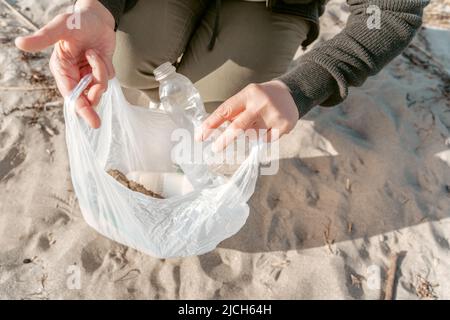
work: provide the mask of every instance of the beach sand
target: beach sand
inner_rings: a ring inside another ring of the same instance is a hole
[[[0,3],[0,299],[199,299],[383,299],[389,269],[396,271],[392,292],[396,299],[450,299],[450,55],[449,2],[436,0],[427,8],[425,26],[406,50],[378,75],[370,79],[360,88],[352,88],[348,100],[334,108],[314,108],[281,143],[280,172],[274,176],[261,176],[250,203],[251,211],[247,222],[238,234],[222,242],[216,250],[205,255],[179,259],[156,259],[107,239],[88,226],[83,219],[71,184],[65,139],[61,97],[51,88],[55,86],[48,69],[49,50],[37,55],[23,55],[14,46],[14,37],[32,30]],[[37,25],[41,26],[64,8],[67,2],[16,0],[16,7]],[[343,0],[331,1],[323,18],[320,41],[330,38],[342,28],[348,13]],[[398,257],[393,269],[393,257]]]

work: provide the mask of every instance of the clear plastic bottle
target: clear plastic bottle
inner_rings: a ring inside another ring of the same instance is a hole
[[[190,128],[193,124],[194,128],[199,127],[207,115],[199,93],[190,80],[186,77],[176,72],[176,70],[174,66],[168,62],[166,62],[154,70],[155,79],[160,82],[159,93],[162,107],[166,112],[170,114],[174,122],[185,128]]]
[[[155,79],[160,82],[159,93],[162,108],[169,114],[174,122],[181,127],[190,131],[191,140],[189,145],[192,146],[198,142],[194,141],[195,130],[200,129],[202,122],[206,119],[207,115],[200,94],[191,81],[186,77],[176,72],[175,67],[167,61],[154,70]],[[202,186],[213,183],[217,176],[211,173],[207,165],[205,160],[214,156],[211,150],[210,142],[202,143],[202,162],[191,161],[175,162],[187,176],[193,186]],[[191,149],[191,159],[198,159],[194,153],[194,148]]]

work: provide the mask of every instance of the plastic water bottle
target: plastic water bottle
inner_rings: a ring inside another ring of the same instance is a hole
[[[200,94],[191,81],[186,77],[176,72],[175,68],[168,61],[154,70],[155,79],[160,82],[159,93],[162,109],[168,113],[174,122],[182,128],[189,130],[191,138],[190,146],[194,146],[194,136],[196,128],[200,128],[202,123],[207,116]],[[210,142],[202,144],[202,154],[203,158],[201,163],[195,163],[194,147],[191,151],[191,162],[177,163],[186,175],[193,186],[202,186],[213,183],[217,177],[209,171],[205,160],[213,157],[211,149]]]
[[[155,79],[160,82],[159,93],[162,107],[172,118],[174,122],[185,128],[199,127],[207,115],[199,93],[190,80],[186,77],[176,72],[175,67],[168,62],[166,62],[154,70]]]

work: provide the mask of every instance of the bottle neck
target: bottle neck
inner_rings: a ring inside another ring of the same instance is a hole
[[[168,62],[167,62],[165,63],[164,63],[154,70],[155,79],[160,82],[166,79],[167,78],[172,77],[175,73],[176,75],[176,70],[174,66]]]

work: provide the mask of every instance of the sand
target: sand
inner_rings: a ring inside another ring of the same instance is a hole
[[[398,255],[395,265],[392,296],[396,299],[450,299],[450,107],[450,32],[444,18],[438,17],[450,13],[449,2],[436,0],[427,8],[425,25],[409,48],[378,75],[359,88],[352,89],[349,98],[339,106],[331,109],[317,107],[300,122],[292,133],[282,139],[279,175],[261,177],[250,203],[251,211],[247,223],[239,233],[221,243],[217,249],[205,255],[180,259],[156,259],[114,242],[100,235],[84,222],[71,183],[65,141],[61,99],[52,89],[54,85],[48,70],[48,52],[25,57],[13,46],[13,38],[29,29],[0,4],[0,299],[161,299],[196,298],[219,299],[225,298],[240,299],[378,299],[386,297],[384,290],[393,255]],[[17,7],[37,25],[42,25],[63,8],[66,2],[17,0]],[[321,41],[330,37],[341,29],[348,13],[343,0],[331,1],[323,20]]]
[[[140,184],[133,180],[128,179],[125,174],[116,169],[111,169],[106,172],[120,183],[129,189],[155,198],[162,199],[164,198],[159,194],[152,191],[146,188],[141,184]]]

